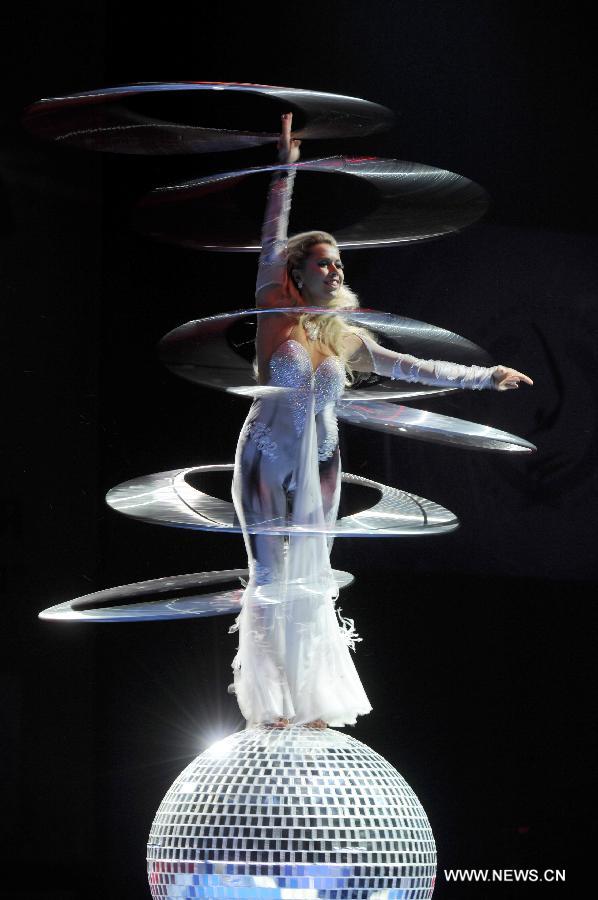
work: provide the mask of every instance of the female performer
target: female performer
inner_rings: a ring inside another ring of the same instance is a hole
[[[243,531],[249,562],[249,579],[234,630],[239,632],[239,648],[233,663],[235,693],[248,727],[259,724],[281,727],[292,723],[318,727],[351,725],[371,708],[349,652],[358,639],[353,623],[334,609],[338,591],[330,565],[331,531],[336,520],[340,489],[340,460],[335,406],[351,379],[351,371],[372,372],[395,379],[443,386],[505,390],[532,383],[528,376],[502,365],[488,368],[419,359],[383,348],[365,330],[349,325],[339,314],[301,312],[302,307],[337,309],[358,307],[357,297],[344,285],[344,270],[334,238],[323,232],[309,232],[286,239],[294,169],[276,172],[268,196],[257,279],[256,300],[258,308],[284,311],[259,314],[256,340],[258,381],[264,388],[251,407],[238,441],[233,482],[233,500]],[[279,145],[279,161],[286,166],[298,162],[300,142],[291,138],[292,114],[284,114]]]

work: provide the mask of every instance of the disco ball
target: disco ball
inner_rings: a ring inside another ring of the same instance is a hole
[[[332,729],[318,730],[301,726],[273,729],[260,726],[231,735],[203,752],[179,775],[163,799],[152,826],[148,844],[148,871],[152,898],[236,898],[277,898],[355,900],[428,900],[432,896],[436,867],[436,852],[431,828],[420,802],[405,780],[383,757],[352,737]]]

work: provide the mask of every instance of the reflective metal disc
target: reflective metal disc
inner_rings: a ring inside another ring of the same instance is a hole
[[[299,162],[295,167],[277,166],[258,167],[207,176],[154,189],[139,205],[134,225],[138,230],[151,237],[193,248],[232,251],[259,251],[261,244],[260,233],[264,204],[272,172],[292,168],[297,170],[291,216],[291,234],[317,228],[333,233],[340,248],[369,248],[434,239],[458,231],[479,219],[488,208],[487,194],[477,183],[455,173],[418,163],[390,159],[338,157]]]
[[[116,511],[143,521],[163,525],[209,531],[240,533],[241,529],[231,501],[221,499],[192,486],[190,479],[197,476],[208,476],[212,473],[233,472],[233,464],[226,464],[177,469],[137,478],[123,483],[111,489],[106,496],[106,502]],[[373,489],[379,496],[377,503],[359,512],[339,519],[334,526],[317,528],[297,523],[290,525],[283,519],[248,523],[247,531],[252,534],[284,535],[321,533],[337,537],[388,537],[407,535],[448,533],[458,527],[458,519],[452,512],[431,501],[359,476],[343,473],[342,482]]]
[[[160,578],[130,584],[92,593],[48,608],[39,614],[39,618],[46,620],[102,622],[147,621],[193,618],[234,614],[238,614],[243,590],[243,582],[249,577],[246,568],[216,572],[206,572]],[[333,569],[333,575],[340,590],[349,585],[355,580],[350,573]]]
[[[59,97],[41,99],[26,108],[23,120],[25,126],[37,136],[72,147],[129,154],[191,154],[239,149],[275,142],[280,138],[276,128],[283,112],[294,112],[294,136],[301,139],[337,138],[367,135],[389,129],[394,115],[386,107],[358,98],[316,91],[264,85],[226,82],[171,82],[167,83],[141,83],[95,90]]]
[[[494,451],[529,452],[536,450],[536,446],[525,439],[491,427],[453,417],[429,412],[382,401],[343,403],[336,408],[339,420],[355,425],[381,431],[395,435],[449,445]]]
[[[159,345],[159,358],[173,373],[198,384],[232,392],[256,386],[252,365],[255,354],[255,341],[257,316],[277,313],[292,316],[294,309],[253,309],[214,315],[186,323],[165,334]],[[367,328],[392,349],[426,359],[439,359],[471,365],[492,365],[491,360],[484,350],[467,339],[445,329],[406,317],[367,309],[347,310],[331,310],[326,308],[302,307],[300,311],[343,316],[350,324]],[[436,387],[390,380],[376,375],[360,376],[344,395],[344,400],[407,399],[455,392],[454,388]]]

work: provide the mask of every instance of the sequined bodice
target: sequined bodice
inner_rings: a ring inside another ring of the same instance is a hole
[[[321,461],[329,458],[338,444],[338,426],[335,411],[335,405],[343,393],[345,385],[345,368],[338,356],[326,356],[314,371],[309,353],[300,342],[290,339],[281,344],[271,356],[269,386],[284,387],[291,389],[282,402],[289,407],[296,436],[303,434],[313,391],[313,406],[316,422],[318,445],[318,456]]]
[[[338,427],[335,406],[345,389],[345,367],[337,356],[327,356],[314,371],[309,354],[303,345],[297,341],[290,339],[281,344],[271,357],[269,386],[287,388],[282,394],[258,399],[254,402],[245,427],[245,436],[257,445],[262,454],[272,460],[286,458],[291,463],[305,429],[308,414],[315,417],[319,461],[327,460],[333,454],[338,444]]]
[[[335,356],[326,356],[314,371],[308,351],[300,342],[290,339],[280,345],[270,359],[270,379],[268,383],[272,386],[293,388],[298,391],[298,405],[303,405],[306,399],[300,395],[313,390],[315,398],[315,411],[317,415],[329,403],[336,403],[344,391],[345,377],[345,369],[340,359]]]

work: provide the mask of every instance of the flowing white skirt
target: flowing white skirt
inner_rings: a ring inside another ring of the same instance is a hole
[[[235,693],[242,713],[250,726],[286,717],[297,725],[320,719],[335,727],[355,723],[357,716],[372,711],[351,656],[358,638],[351,620],[343,618],[335,608],[338,592],[328,560],[332,543],[325,530],[336,520],[340,491],[340,460],[338,448],[323,462],[318,463],[318,448],[313,401],[304,432],[297,436],[285,400],[256,400],[240,435],[235,462],[232,496],[245,539],[251,576],[243,595],[241,611],[231,631],[239,630],[239,647],[233,663]],[[288,523],[298,530],[288,537],[266,533],[250,534],[251,527],[272,528]]]

